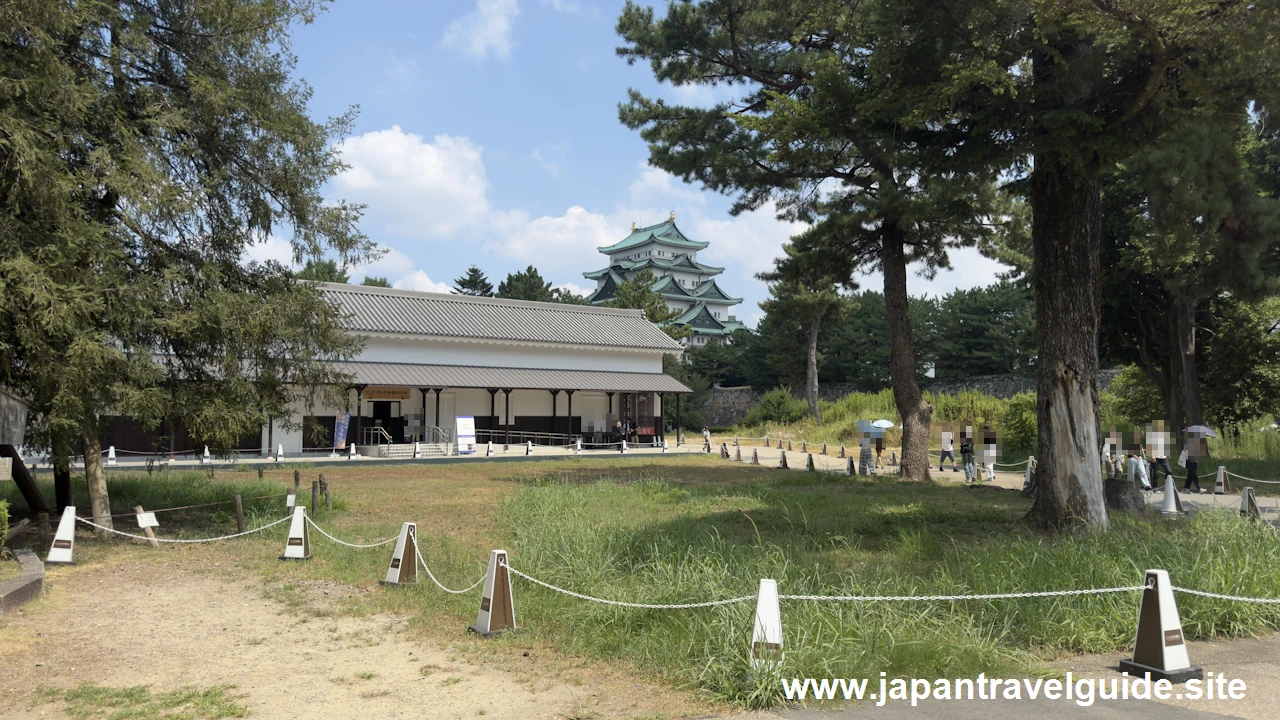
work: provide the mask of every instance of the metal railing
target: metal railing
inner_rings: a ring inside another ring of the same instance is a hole
[[[496,444],[506,443],[509,439],[512,444],[522,444],[529,442],[538,445],[567,447],[571,445],[582,436],[571,434],[535,432],[500,429],[495,430],[483,429],[476,429],[476,438],[478,443],[492,442]]]
[[[361,444],[367,446],[372,445],[395,444],[390,434],[382,426],[372,426],[361,429]]]

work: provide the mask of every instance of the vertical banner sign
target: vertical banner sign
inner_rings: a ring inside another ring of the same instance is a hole
[[[346,448],[348,430],[350,422],[350,412],[343,415],[335,417],[335,422],[334,441],[333,448],[335,452]]]
[[[458,454],[474,454],[476,451],[476,445],[475,422],[473,416],[458,416],[456,419],[456,427],[457,449]]]

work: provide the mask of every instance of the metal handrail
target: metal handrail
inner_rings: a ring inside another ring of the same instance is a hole
[[[395,444],[390,434],[382,426],[370,426],[362,429],[364,445],[370,445]]]
[[[451,433],[438,426],[427,426],[423,431],[422,436],[420,441],[427,444],[444,444],[452,441]]]
[[[547,433],[531,431],[524,431],[510,430],[509,435],[512,441],[520,443],[535,440],[549,440],[558,442],[566,446],[572,444],[574,440],[581,437],[580,435],[559,433]],[[493,430],[489,429],[476,429],[477,441],[482,441],[481,438],[487,436],[493,443],[504,442],[508,435],[508,431],[504,429]]]

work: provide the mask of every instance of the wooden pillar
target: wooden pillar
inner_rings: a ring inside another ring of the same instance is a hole
[[[676,435],[676,446],[679,447],[681,438],[682,423],[681,422],[681,394],[676,392],[676,429],[675,427]]]
[[[175,456],[175,434],[173,422],[171,419],[166,420],[168,427],[169,460],[174,462]],[[269,416],[269,424],[271,420]]]
[[[660,430],[661,432],[657,434],[657,442],[660,443],[665,437],[665,394],[662,392],[658,392],[657,396],[659,400],[659,404],[661,411],[659,415],[658,427],[655,429],[655,433]]]
[[[572,398],[575,391],[573,390],[566,390],[567,400],[567,407],[568,427],[567,432],[571,445],[572,443]]]
[[[510,440],[511,410],[510,412],[510,399],[511,389],[504,389],[504,413],[506,417],[505,428],[505,433],[504,450],[509,450]]]
[[[428,427],[426,418],[427,402],[427,395],[431,390],[428,388],[419,388],[422,395],[421,411],[422,423],[422,437],[419,439],[424,442],[426,441],[426,428]]]
[[[558,396],[561,391],[559,390],[548,390],[552,397],[552,420],[551,431],[553,435],[557,433],[557,428],[555,422],[557,418],[558,407]]]
[[[353,386],[356,391],[355,416],[356,422],[354,444],[358,446],[359,442],[361,441],[362,425],[361,419],[362,415],[361,404],[362,406],[362,398],[363,390],[368,386],[363,384],[359,384]]]
[[[443,426],[440,419],[440,398],[441,388],[434,388],[435,398],[435,425],[443,430]]]
[[[488,389],[491,396],[490,427],[488,434],[488,438],[491,443],[495,438],[495,433],[498,425],[496,413],[496,393],[499,391],[495,388]]]

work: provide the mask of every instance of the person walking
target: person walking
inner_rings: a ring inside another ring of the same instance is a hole
[[[950,459],[952,472],[957,472],[957,468],[955,456],[953,450],[953,444],[954,432],[950,427],[942,431],[941,436],[941,441],[942,447],[940,455],[939,468],[939,473],[944,471],[943,463]]]
[[[1141,446],[1136,444],[1130,447],[1128,455],[1128,478],[1130,482],[1138,481],[1144,491],[1150,491],[1153,489],[1147,474],[1147,464],[1141,456]]]
[[[961,433],[960,450],[966,483],[973,483],[975,479],[974,452],[974,446],[971,427],[966,427],[965,431]]]
[[[1198,457],[1204,453],[1204,438],[1196,435],[1192,435],[1188,437],[1188,449],[1186,465],[1187,475],[1184,490],[1189,490],[1194,485],[1198,494],[1206,492],[1201,487],[1198,480]]]
[[[1171,439],[1165,428],[1164,421],[1157,418],[1147,430],[1147,450],[1151,460],[1151,480],[1154,484],[1159,481],[1159,469],[1164,468],[1166,479],[1174,474],[1168,460],[1168,449],[1171,444]]]
[[[863,421],[859,421],[859,443],[860,447],[859,460],[859,475],[864,476],[875,475],[875,465],[872,453],[871,438],[871,433],[869,427],[863,427]]]
[[[985,424],[983,428],[984,437],[983,440],[983,463],[988,482],[995,482],[995,464],[999,453],[996,435],[989,424]]]
[[[874,439],[875,467],[877,472],[884,467],[882,455],[884,442],[883,431],[881,431],[876,433]]]
[[[702,430],[702,434],[704,439],[704,449],[707,453],[711,451],[711,434],[708,427],[704,426]]]

